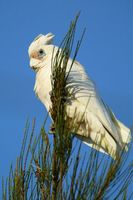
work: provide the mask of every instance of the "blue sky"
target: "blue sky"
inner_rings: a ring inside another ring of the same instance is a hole
[[[90,75],[95,82],[104,100],[113,110],[118,118],[130,127],[133,123],[133,36],[133,0],[127,0],[72,0],[71,1],[65,0],[48,1],[42,0],[16,1],[18,0],[0,0],[0,80],[0,165],[0,178],[7,175],[9,171],[10,163],[15,161],[17,155],[19,154],[24,128],[27,118],[31,121],[35,116],[37,121],[37,131],[38,131],[46,115],[46,111],[44,107],[35,96],[33,91],[35,75],[33,71],[29,67],[29,60],[27,51],[30,43],[38,34],[52,32],[55,36],[55,44],[59,45],[65,34],[67,32],[70,21],[74,18],[75,14],[80,10],[81,14],[77,30],[77,35],[79,36],[85,26],[86,28],[86,32],[78,56],[78,61],[84,65],[88,74]]]

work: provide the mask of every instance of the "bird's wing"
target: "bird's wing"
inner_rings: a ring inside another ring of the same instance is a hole
[[[87,112],[88,109],[90,113],[91,111],[99,120],[107,131],[117,143],[121,144],[121,140],[118,127],[117,126],[117,120],[113,117],[113,113],[111,111],[104,103],[100,97],[96,89],[95,85],[92,80],[88,77],[83,67],[78,62],[74,62],[74,63],[68,77],[68,89],[73,96],[73,100],[74,99],[80,103],[82,108],[82,110],[84,106],[84,110],[81,111],[83,112]],[[71,64],[71,59],[68,64],[68,71]]]

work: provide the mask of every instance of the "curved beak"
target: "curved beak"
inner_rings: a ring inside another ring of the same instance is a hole
[[[30,61],[30,67],[34,69],[36,68],[38,64],[38,60],[34,58],[31,58]]]

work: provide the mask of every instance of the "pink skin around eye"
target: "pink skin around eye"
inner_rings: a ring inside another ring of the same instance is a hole
[[[31,58],[38,58],[38,52],[34,51],[31,53]]]
[[[43,57],[39,57],[39,55],[37,51],[34,51],[32,52],[30,57],[33,58],[41,60],[42,58]]]

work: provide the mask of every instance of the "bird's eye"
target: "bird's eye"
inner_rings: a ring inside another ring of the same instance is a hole
[[[40,49],[38,53],[39,55],[39,57],[44,57],[42,56],[46,55],[43,49]]]

